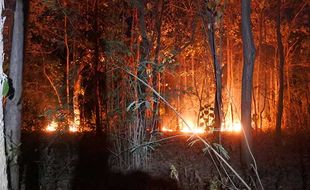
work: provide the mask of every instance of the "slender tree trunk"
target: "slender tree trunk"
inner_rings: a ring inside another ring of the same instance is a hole
[[[263,65],[262,53],[263,53],[262,49],[263,35],[263,22],[264,16],[263,11],[262,9],[260,13],[259,30],[259,50],[258,48],[259,53],[258,68],[257,75],[258,73],[257,82],[257,112],[260,112],[261,110],[261,87],[260,83],[261,83],[259,75],[260,77],[261,75],[261,69]],[[259,117],[261,116],[257,116],[257,125],[261,125],[262,120],[263,119]]]
[[[213,59],[214,71],[216,87],[215,98],[214,104],[215,120],[215,126],[216,130],[215,133],[216,137],[220,142],[220,132],[222,116],[222,69],[217,57],[216,50],[215,38],[214,23],[214,18],[213,14],[210,12],[208,13],[209,23],[208,36],[208,40],[212,57]]]
[[[284,87],[284,61],[285,63],[284,56],[284,50],[282,41],[281,28],[281,17],[280,13],[281,9],[281,0],[277,0],[277,11],[276,28],[277,42],[278,48],[279,68],[279,76],[278,74],[279,80],[279,85],[277,110],[276,127],[276,143],[280,143],[281,139],[281,127],[283,111],[283,107]]]
[[[156,29],[157,35],[155,53],[154,58],[153,69],[152,67],[153,71],[152,75],[153,77],[153,88],[158,92],[160,91],[160,87],[159,82],[160,78],[159,63],[159,55],[161,44],[161,31],[162,19],[164,4],[163,0],[157,0],[157,7],[156,20],[158,15],[159,17],[158,21],[156,21]],[[153,94],[154,102],[153,107],[152,126],[152,131],[158,131],[159,125],[158,127],[159,119],[159,100],[158,96],[154,93]]]
[[[82,77],[80,73],[78,73],[77,79],[75,81],[73,88],[73,100],[72,98],[73,105],[74,121],[75,124],[79,127],[81,123],[81,114],[80,103],[79,99],[81,88],[81,83]]]
[[[147,78],[147,68],[149,59],[150,47],[150,42],[147,35],[147,30],[145,20],[144,11],[145,1],[137,2],[139,18],[139,23],[141,34],[142,40],[140,44],[140,57],[138,69],[137,76],[146,83],[148,83]],[[138,82],[138,88],[137,86],[138,91],[138,95],[139,103],[142,103],[138,110],[139,110],[139,119],[141,124],[145,129],[146,125],[146,96],[146,86],[139,81]]]
[[[69,131],[69,120],[70,120],[72,115],[71,115],[70,96],[70,57],[70,51],[68,39],[68,17],[66,13],[65,12],[64,19],[64,43],[66,51],[66,68],[65,72],[66,90],[65,88],[66,94],[66,103],[64,106],[65,109],[64,110],[66,114],[66,120],[67,124],[64,129],[65,131]],[[66,8],[67,6],[67,0],[64,0],[64,4],[63,7]]]
[[[251,9],[250,4],[251,6],[251,0],[242,0],[242,31],[243,53],[243,62],[244,60],[243,67],[242,84],[241,107],[241,123],[243,128],[244,136],[241,144],[242,158],[242,163],[244,168],[246,172],[249,172],[251,168],[251,165],[253,161],[251,157],[252,139],[251,115],[252,86],[255,54],[255,48],[254,44],[252,31],[251,26],[251,19],[250,15]]]
[[[43,72],[46,77],[51,85],[51,86],[53,89],[57,98],[58,102],[60,108],[63,108],[63,105],[58,91],[52,79],[47,73],[46,71],[45,60],[43,53],[42,54],[43,70]]]
[[[227,79],[229,83],[228,90],[229,88],[229,94],[228,100],[229,98],[229,103],[228,108],[230,108],[231,122],[234,123],[234,110],[233,106],[235,102],[234,95],[234,87],[235,89],[234,80],[234,75],[233,58],[233,46],[229,37],[228,35],[227,37],[227,45],[226,50],[227,48],[227,61],[228,79]],[[231,21],[230,18],[229,21]]]
[[[103,129],[102,125],[101,112],[101,106],[100,87],[100,78],[98,69],[99,65],[99,46],[98,39],[99,41],[98,15],[98,0],[95,0],[95,9],[94,28],[95,34],[94,39],[95,49],[94,54],[95,72],[94,70],[95,76],[95,81],[96,83],[94,91],[95,101],[95,106],[96,124],[96,133],[99,134],[101,133]]]
[[[64,25],[65,30],[64,39],[66,51],[66,101],[68,109],[69,111],[70,99],[70,81],[69,77],[70,65],[70,51],[68,41],[68,30],[67,32],[68,25],[67,27],[68,19],[66,15],[65,16],[64,20],[65,26]]]
[[[3,34],[4,22],[5,18],[2,17],[2,12],[4,8],[4,0],[0,0],[0,190],[8,190],[7,170],[7,166],[5,150],[5,138],[4,131],[3,112],[3,103],[2,101],[4,80],[6,80],[6,77],[3,72],[4,53]]]
[[[76,55],[76,41],[74,38],[73,45],[73,53],[72,51],[73,56],[74,68],[78,67],[77,70],[76,74],[74,75],[73,84],[72,100],[73,116],[73,122],[78,128],[80,127],[81,115],[81,110],[79,98],[81,89],[81,85],[82,77],[81,73],[84,67],[84,65],[83,64],[78,66],[76,64],[77,60]]]
[[[21,112],[22,106],[21,102],[22,90],[22,77],[23,65],[24,35],[24,23],[23,4],[23,0],[16,0],[16,7],[14,17],[14,22],[13,35],[11,55],[9,76],[12,81],[12,87],[15,93],[10,95],[6,104],[5,111],[5,124],[7,151],[12,156],[9,160],[9,173],[10,179],[9,183],[12,190],[19,190],[19,167],[18,162],[20,141],[21,131]]]
[[[257,65],[257,69],[255,69],[256,77],[256,81],[255,79],[256,85],[255,83],[253,94],[253,98],[255,98],[254,109],[255,112],[253,117],[254,119],[255,127],[255,131],[258,132],[258,129],[260,125],[261,119],[259,115],[260,111],[261,99],[260,90],[261,92],[260,78],[261,74],[262,58],[262,37],[263,29],[262,31],[263,23],[263,10],[260,10],[259,25],[259,37],[258,52],[259,58],[258,56]],[[255,95],[255,90],[256,92],[256,98]]]

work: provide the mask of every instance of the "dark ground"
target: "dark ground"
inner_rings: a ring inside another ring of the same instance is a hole
[[[21,161],[22,165],[23,182],[25,189],[33,190],[40,189],[66,189],[70,188],[78,190],[95,190],[99,189],[116,190],[139,189],[137,190],[176,189],[210,189],[211,184],[217,183],[217,173],[208,153],[204,155],[202,143],[198,142],[191,146],[189,144],[188,137],[178,137],[161,143],[152,154],[149,168],[145,171],[134,171],[123,174],[116,172],[110,170],[108,166],[108,158],[110,154],[105,147],[107,143],[104,136],[97,136],[92,134],[56,135],[41,133],[24,133],[22,141],[22,157]],[[309,175],[310,169],[310,135],[305,132],[284,136],[282,145],[279,149],[274,146],[273,137],[270,133],[262,133],[255,136],[255,149],[254,153],[256,158],[259,170],[260,176],[264,185],[265,189],[285,189],[289,190],[294,189],[310,189],[310,179]],[[233,134],[227,134],[223,136],[223,145],[228,152],[230,157],[229,161],[231,165],[239,171],[240,165],[240,143],[239,135]],[[178,180],[171,180],[171,174],[174,179],[177,172]],[[164,138],[175,134],[165,134]],[[238,185],[238,180],[234,178]],[[70,180],[72,185],[68,185]],[[206,137],[211,141],[210,137]]]

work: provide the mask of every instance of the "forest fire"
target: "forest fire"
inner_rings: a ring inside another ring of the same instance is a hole
[[[187,126],[184,122],[181,122],[180,126],[181,124],[181,127],[180,132],[185,133],[201,134],[205,133],[206,132],[205,127],[200,127],[194,124],[191,119],[186,119]]]
[[[59,126],[60,127],[58,123],[57,122],[53,120],[53,121],[48,124],[45,129],[46,132],[56,132],[54,131],[59,130]],[[78,128],[77,126],[74,122],[70,122],[69,129],[69,131],[75,133],[73,132],[78,132]]]
[[[229,121],[231,122],[222,123],[221,131],[226,132],[240,132],[242,129],[241,123],[239,122],[233,122]]]
[[[57,122],[53,121],[52,122],[48,124],[45,130],[48,132],[53,132],[57,130],[58,126]]]
[[[124,0],[0,0],[0,108],[0,190],[39,189],[163,189],[239,189],[256,190],[276,187],[284,189],[310,189],[310,66],[310,32],[309,17],[310,5],[308,0],[265,0],[257,1],[243,0],[239,1],[213,0]]]
[[[189,134],[187,133],[198,134],[202,134],[206,133],[212,130],[208,130],[205,126],[201,127],[196,125],[189,119],[187,119],[185,120],[188,125],[188,127],[184,122],[180,122],[179,127],[179,128],[174,129],[166,126],[162,127],[161,131],[164,132],[179,132]],[[237,121],[231,122],[233,121],[225,121],[227,122],[223,122],[220,131],[223,132],[232,132],[239,133],[242,129],[241,123]]]

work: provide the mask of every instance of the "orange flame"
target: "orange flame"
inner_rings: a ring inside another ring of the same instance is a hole
[[[226,132],[224,131],[229,132],[240,132],[242,130],[242,126],[240,122],[225,122],[227,123],[223,123],[221,129],[221,131]]]
[[[193,123],[190,119],[187,119],[186,124],[187,122],[187,126],[184,122],[181,123],[181,127],[182,126],[180,131],[183,133],[188,133],[201,134],[205,133],[205,127],[199,127]]]
[[[69,131],[72,132],[78,132],[78,125],[74,122],[70,122]]]
[[[45,131],[49,132],[53,132],[59,129],[59,126],[57,122],[53,120],[54,121],[52,121],[46,126]],[[69,129],[70,132],[78,132],[78,125],[73,122],[70,122]]]
[[[53,132],[57,130],[58,126],[57,122],[56,122],[53,120],[52,122],[48,124],[45,130],[48,132]]]
[[[180,121],[179,126],[180,124],[180,128],[179,132],[184,133],[203,134],[207,132],[206,128],[204,127],[200,127],[194,124],[194,122],[192,122],[192,119],[185,118],[185,120],[188,125],[188,126],[182,121]],[[242,129],[241,123],[237,121],[232,122],[230,121],[225,121],[227,122],[223,122],[220,131],[223,132],[232,132],[239,133]],[[165,126],[160,129],[164,132],[176,132],[177,130],[173,128],[170,128],[166,126]]]

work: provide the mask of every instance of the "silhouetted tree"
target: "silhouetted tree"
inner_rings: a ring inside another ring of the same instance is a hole
[[[277,110],[276,127],[276,132],[277,142],[278,144],[281,140],[281,126],[283,111],[283,107],[284,87],[284,61],[285,63],[284,56],[284,51],[282,39],[281,30],[281,17],[280,13],[281,9],[281,0],[277,0],[277,11],[276,24],[276,28],[277,44],[278,48],[279,68],[278,72],[279,85]]]

